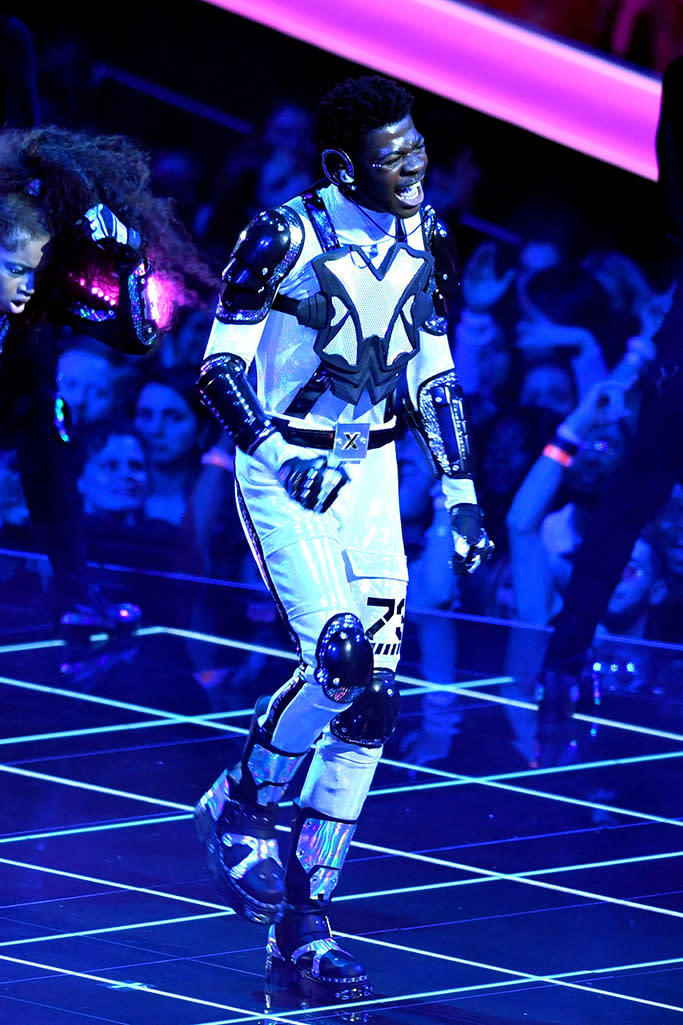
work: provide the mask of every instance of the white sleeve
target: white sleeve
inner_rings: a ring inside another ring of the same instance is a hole
[[[440,481],[445,501],[446,508],[450,509],[456,505],[463,503],[474,504],[478,504],[474,483],[471,478],[451,478],[443,476]]]
[[[216,318],[213,323],[204,357],[205,358],[221,353],[230,353],[238,356],[243,359],[247,367],[251,365],[267,322],[267,316],[256,324],[244,323],[224,323]]]
[[[442,372],[455,369],[447,335],[434,335],[421,330],[419,338],[419,351],[407,366],[407,383],[411,402],[417,408],[417,393],[420,384]]]

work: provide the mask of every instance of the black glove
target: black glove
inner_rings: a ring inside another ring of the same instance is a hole
[[[97,245],[105,249],[113,249],[119,258],[126,262],[133,262],[140,258],[140,253],[142,241],[140,235],[135,229],[129,228],[106,206],[100,203],[89,209],[78,223],[79,229]]]
[[[467,503],[463,503],[455,506],[450,510],[454,549],[452,560],[453,572],[457,575],[474,572],[482,562],[486,561],[493,553],[495,546],[489,538],[483,525],[483,513],[479,506]]]
[[[318,512],[324,512],[332,505],[342,487],[349,481],[349,476],[342,467],[329,467],[324,456],[320,456],[314,459],[302,459],[295,457],[285,461],[277,472],[278,479],[290,497],[305,508]]]

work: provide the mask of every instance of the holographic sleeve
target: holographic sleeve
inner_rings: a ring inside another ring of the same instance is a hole
[[[128,354],[141,355],[154,349],[160,340],[165,325],[158,323],[161,319],[154,311],[153,297],[156,281],[146,257],[138,258],[133,266],[120,264],[116,274],[89,274],[71,278],[73,296],[67,309],[67,318],[72,325],[120,351]]]

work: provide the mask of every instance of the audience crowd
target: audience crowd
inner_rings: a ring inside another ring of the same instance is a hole
[[[561,245],[562,232],[543,233],[527,197],[520,197],[520,207],[533,213],[518,219],[520,242],[514,250],[486,236],[464,256],[460,305],[450,323],[454,358],[469,404],[478,464],[478,492],[496,548],[494,557],[469,579],[456,578],[450,571],[450,523],[439,492],[410,432],[402,429],[398,443],[405,539],[411,570],[409,605],[416,611],[423,661],[439,653],[434,666],[422,665],[430,679],[451,678],[455,656],[429,640],[435,621],[422,613],[441,609],[548,627],[558,612],[575,553],[597,494],[610,486],[610,474],[626,458],[637,423],[640,384],[653,365],[656,331],[672,298],[668,281],[653,283],[631,255],[604,246],[578,253]],[[66,440],[80,452],[79,484],[91,560],[254,584],[254,572],[235,506],[232,446],[199,403],[195,383],[214,312],[208,308],[187,311],[155,352],[144,358],[120,356],[92,339],[65,330],[59,367],[57,420]],[[174,193],[188,229],[215,265],[217,292],[221,266],[247,217],[302,190],[317,178],[308,111],[286,100],[272,110],[261,129],[229,153],[210,187],[201,189],[195,164],[187,153],[159,154],[156,181]],[[678,487],[636,544],[599,630],[621,636],[679,643],[683,586],[683,491]],[[31,530],[11,449],[0,449],[0,547],[31,551]],[[465,144],[459,160],[431,170],[434,192],[426,197],[446,210],[457,240],[458,214],[477,190],[471,152]],[[558,435],[577,453],[571,460],[552,442]],[[612,4],[622,21],[636,4]],[[659,5],[640,3],[654,14]]]

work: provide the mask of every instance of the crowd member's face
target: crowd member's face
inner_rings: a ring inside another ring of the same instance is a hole
[[[355,201],[369,209],[389,213],[402,218],[410,217],[418,211],[424,199],[423,182],[428,162],[423,138],[416,129],[411,116],[407,115],[399,122],[369,132],[362,150],[355,163],[355,178],[356,190],[352,194]]]
[[[112,413],[114,402],[114,373],[111,364],[103,357],[93,353],[75,350],[68,350],[61,354],[58,365],[57,382],[59,394],[67,403],[72,421],[76,425],[92,423],[105,418]]]
[[[181,394],[163,384],[157,383],[149,383],[141,390],[136,409],[136,427],[144,437],[148,448],[150,463],[158,465],[167,465],[188,455],[197,443],[198,427],[197,417]]]
[[[147,475],[145,457],[141,444],[135,436],[124,434],[112,434],[102,449],[94,454],[86,461],[78,484],[83,500],[83,506],[86,513],[105,516],[124,517],[142,510],[147,490]]]
[[[621,580],[615,589],[609,601],[608,612],[612,615],[636,615],[648,609],[650,598],[650,593],[656,578],[656,566],[651,548],[644,540],[638,539],[635,544],[629,561],[623,572]]]
[[[18,242],[12,244],[10,249],[5,243],[0,242],[0,314],[21,314],[35,292],[36,280],[45,258],[45,252],[50,240],[47,235],[31,237],[21,235]]]

